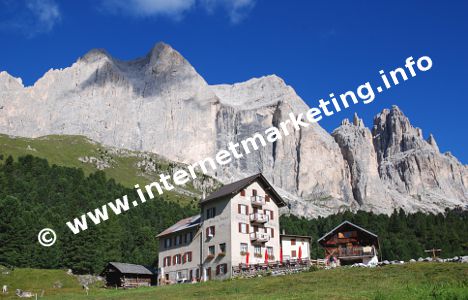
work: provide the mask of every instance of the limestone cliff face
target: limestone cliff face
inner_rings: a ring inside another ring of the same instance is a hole
[[[49,71],[31,87],[24,87],[21,81],[4,72],[0,72],[0,132],[18,136],[35,137],[51,134],[83,135],[107,145],[123,148],[153,152],[175,161],[189,163],[213,156],[229,142],[237,142],[286,120],[290,112],[297,113],[306,111],[308,107],[289,85],[276,76],[268,76],[230,85],[209,85],[179,53],[166,44],[159,43],[146,56],[130,61],[119,61],[103,50],[92,50],[68,68]],[[357,117],[353,124],[346,122],[331,135],[317,125],[295,132],[211,174],[226,183],[260,171],[278,188],[291,204],[293,214],[309,216],[324,215],[345,209],[363,209],[389,213],[394,208],[403,207],[408,210],[438,211],[445,207],[467,203],[467,168],[450,155],[440,155],[434,137],[430,136],[428,141],[423,140],[421,131],[414,128],[398,109],[386,110],[376,117],[372,134]]]
[[[400,207],[408,211],[442,211],[447,207],[467,204],[467,167],[461,164],[456,158],[449,154],[441,154],[434,137],[430,135],[427,141],[423,139],[422,130],[412,126],[409,120],[396,105],[389,110],[385,109],[375,117],[372,132],[363,125],[363,121],[356,116],[352,125],[347,119],[332,135],[340,146],[344,157],[349,167],[354,198],[359,204],[361,209],[376,211],[387,212]]]
[[[379,167],[377,157],[373,143],[373,137],[369,129],[365,127],[362,119],[355,115],[352,124],[346,118],[340,127],[335,130],[332,134],[341,149],[343,156],[349,167],[353,196],[354,200],[359,204],[359,208],[375,211],[384,212],[390,212],[394,206],[389,195],[384,186],[384,182],[380,179],[378,171]]]
[[[389,185],[395,191],[404,196],[406,201],[398,201],[401,206],[408,210],[431,210],[431,207],[440,209],[457,205],[466,205],[468,196],[468,167],[462,164],[449,153],[441,154],[434,138],[431,134],[427,141],[423,139],[422,130],[412,126],[407,118],[395,105],[391,110],[387,109],[375,117],[372,131],[374,138],[374,144],[379,162],[379,172],[381,179]]]

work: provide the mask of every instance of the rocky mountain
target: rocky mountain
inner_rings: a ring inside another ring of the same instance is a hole
[[[114,58],[103,50],[92,50],[67,68],[49,71],[31,87],[24,87],[19,78],[15,78],[4,72],[0,72],[0,132],[16,136],[35,137],[52,134],[86,136],[108,146],[155,153],[175,162],[191,163],[214,155],[230,141],[238,142],[258,131],[262,131],[288,118],[290,112],[297,113],[306,111],[308,107],[292,88],[275,75],[258,78],[231,85],[209,85],[179,53],[166,44],[158,43],[146,56],[130,61],[122,61]],[[468,204],[467,181],[468,169],[449,154],[440,154],[433,136],[424,141],[421,131],[413,127],[399,109],[395,107],[390,110],[385,110],[375,118],[371,132],[356,115],[353,123],[346,121],[330,135],[317,124],[294,133],[211,174],[225,183],[261,171],[283,194],[291,204],[293,214],[309,216],[324,215],[344,209],[362,209],[380,212],[389,212],[402,206],[405,210],[441,211],[446,207]]]

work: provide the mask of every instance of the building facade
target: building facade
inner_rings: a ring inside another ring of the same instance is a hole
[[[159,260],[160,279],[172,283],[184,281],[222,279],[230,278],[232,274],[232,268],[236,266],[269,264],[280,259],[280,245],[279,208],[286,206],[285,202],[261,174],[258,174],[225,186],[200,201],[201,214],[178,222],[158,235],[160,247]],[[304,249],[304,254],[309,255],[309,249]]]
[[[378,261],[379,240],[377,235],[363,228],[348,221],[345,221],[339,225],[318,240],[318,243],[324,248],[327,261],[331,264],[344,265],[351,265],[356,263],[371,264],[376,264]]]
[[[290,235],[282,234],[280,237],[281,241],[282,253],[282,258],[284,261],[293,260],[306,260],[310,259],[310,250],[311,242],[312,238],[310,236]]]
[[[197,280],[200,276],[199,260],[200,254],[200,215],[181,220],[172,226],[162,232],[157,236],[159,240],[159,255],[158,259],[159,279],[159,284],[172,283],[177,283]]]

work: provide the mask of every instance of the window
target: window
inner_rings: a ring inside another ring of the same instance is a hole
[[[343,234],[344,238],[350,238],[355,237],[357,236],[357,232],[356,231],[352,231],[350,232],[344,232]],[[340,238],[342,238],[341,236]]]
[[[208,208],[206,211],[206,219],[214,218],[216,214],[216,207],[211,207],[213,208]]]
[[[257,196],[257,191],[258,190],[254,189],[252,191],[252,196]]]
[[[291,256],[294,257],[298,256],[296,254],[296,250],[292,250],[291,252]]]
[[[245,196],[246,194],[246,192],[244,188],[243,190],[241,190],[240,194],[241,196]]]
[[[238,213],[244,215],[248,215],[248,207],[247,205],[239,204],[238,205]]]
[[[171,257],[169,256],[165,257],[164,257],[163,261],[163,265],[164,267],[172,265],[171,264]]]
[[[270,202],[270,196],[269,195],[265,195],[265,200],[266,202]]]
[[[191,262],[192,260],[192,252],[186,252],[182,257],[182,263]]]
[[[190,232],[188,233],[189,237],[189,241],[190,243],[193,239],[193,232]]]
[[[182,240],[182,238],[179,234],[178,236],[176,236],[175,240],[175,244],[176,246],[181,244]]]
[[[242,233],[248,233],[249,231],[249,225],[245,223],[239,223],[239,232]]]
[[[171,247],[171,243],[172,245],[171,240],[172,242],[171,238],[166,238],[164,241],[165,248],[167,248]]]
[[[227,244],[223,243],[219,245],[220,249],[221,254],[222,253],[226,253],[226,245]]]
[[[208,250],[209,254],[210,255],[215,255],[215,246],[209,246],[209,252]]]
[[[273,257],[274,253],[273,255],[273,247],[267,247],[267,252],[269,257]]]
[[[269,234],[271,238],[274,238],[274,228],[268,228],[269,230]]]
[[[254,255],[257,256],[261,256],[261,246],[255,246],[254,249]]]
[[[184,242],[186,243],[190,243],[192,241],[193,237],[193,233],[191,232],[187,232],[184,236]]]
[[[215,236],[215,226],[210,226],[206,228],[206,236],[207,238],[211,238]]]
[[[248,251],[248,244],[246,243],[241,243],[240,245],[240,249],[241,253],[242,253],[246,254]]]
[[[216,270],[216,275],[223,275],[227,273],[227,264],[219,264],[221,265],[217,265]]]
[[[264,233],[268,233],[267,230],[267,228],[255,226],[252,227],[254,228],[253,231],[255,232]]]
[[[271,210],[266,210],[265,208],[264,213],[267,217],[268,215],[269,220],[273,220],[274,218],[274,212]]]
[[[291,244],[292,246],[296,245],[296,240],[295,239],[291,239]]]

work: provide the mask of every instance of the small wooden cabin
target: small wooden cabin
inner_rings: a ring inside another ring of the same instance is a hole
[[[318,243],[324,248],[327,262],[334,262],[338,265],[349,265],[357,263],[362,263],[367,264],[371,259],[378,260],[378,255],[379,243],[377,235],[363,228],[348,221],[345,221],[319,239]]]
[[[107,287],[116,287],[131,288],[143,286],[151,286],[154,281],[156,276],[150,269],[145,266],[125,263],[113,262],[109,262],[101,274],[106,280]]]

